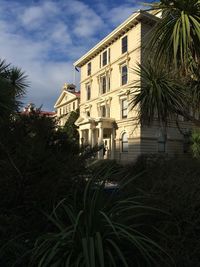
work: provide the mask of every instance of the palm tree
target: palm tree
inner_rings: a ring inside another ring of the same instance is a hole
[[[9,64],[7,64],[5,60],[0,60],[0,115],[1,113],[0,118],[1,121],[6,118],[9,118],[11,113],[12,113],[18,110],[20,106],[20,98],[25,94],[26,88],[27,88],[29,84],[27,80],[27,76],[25,74],[20,68],[14,67]]]
[[[168,71],[163,67],[155,67],[151,61],[147,63],[142,65],[138,64],[137,68],[133,71],[142,79],[135,82],[134,87],[134,94],[132,100],[131,107],[134,108],[136,107],[138,111],[138,120],[147,125],[151,125],[156,117],[161,127],[166,127],[168,122],[172,120],[177,114],[183,115],[185,110],[187,106],[186,96],[187,92],[183,84],[175,77],[174,73]]]
[[[169,65],[174,64],[176,68],[180,65],[186,71],[190,68],[191,62],[195,63],[199,65],[200,49],[200,0],[162,0],[158,3],[154,3],[150,5],[152,9],[162,9],[162,19],[157,23],[155,27],[151,33],[151,36],[148,42],[148,49],[154,50],[155,52],[154,60],[158,62],[163,61]]]
[[[192,109],[194,114],[200,113],[199,105],[200,97],[200,8],[200,0],[162,0],[158,3],[150,4],[151,9],[162,9],[162,17],[147,36],[148,39],[145,48],[147,63],[143,62],[135,71],[141,78],[142,83],[136,81],[134,88],[136,91],[132,101],[132,108],[139,104],[138,115],[140,120],[151,124],[157,115],[160,125],[167,125],[168,120],[176,115],[182,115],[199,126],[200,122],[194,115],[189,114],[188,109]],[[151,55],[151,59],[148,59],[149,55]],[[150,49],[151,53],[147,53]]]

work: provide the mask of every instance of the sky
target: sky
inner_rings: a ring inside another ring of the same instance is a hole
[[[21,68],[27,74],[30,85],[27,91],[26,96],[23,100],[24,105],[32,102],[38,107],[42,106],[43,110],[53,111],[55,103],[61,92],[64,83],[74,83],[74,74],[73,63],[109,33],[135,11],[145,7],[140,3],[144,1],[128,0],[36,0],[0,0],[0,57],[13,65]],[[75,83],[79,89],[79,75],[77,72]],[[150,0],[146,0],[145,2],[153,2]]]

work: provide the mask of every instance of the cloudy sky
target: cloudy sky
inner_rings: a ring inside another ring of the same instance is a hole
[[[64,82],[72,83],[74,81],[73,68],[73,62],[74,62],[136,10],[140,8],[143,1],[128,0],[44,0],[0,0],[0,59],[6,59],[7,62],[22,68],[28,76],[30,81],[30,87],[24,100],[25,104],[32,102],[39,106],[43,105],[43,109],[48,110],[53,110],[54,104],[60,93]],[[75,82],[79,86],[78,75]]]

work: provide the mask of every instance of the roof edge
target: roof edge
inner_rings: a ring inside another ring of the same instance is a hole
[[[151,20],[151,21],[155,21],[155,22],[159,20],[159,18],[145,11],[139,10],[135,12],[130,16],[122,23],[109,34],[99,42],[91,49],[80,58],[76,61],[73,63],[74,67],[81,67],[85,61],[89,60],[96,54],[97,54],[101,51],[99,50],[104,50],[108,45],[109,42],[110,44],[119,32],[125,30],[129,23],[139,22],[136,20],[142,17],[145,17]]]

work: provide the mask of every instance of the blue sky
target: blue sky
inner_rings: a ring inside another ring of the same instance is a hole
[[[73,82],[73,62],[81,56],[104,37],[130,15],[136,10],[142,7],[141,2],[144,1],[128,0],[123,1],[115,0],[89,0],[85,1],[77,0],[45,0],[41,1],[37,0],[21,0],[16,1],[8,0],[0,0],[0,58],[5,59],[12,64],[22,68],[28,74],[31,85],[23,102],[26,104],[32,102],[39,106],[43,105],[43,109],[48,110],[53,110],[53,106],[59,95],[64,82]],[[76,82],[78,86],[78,76]]]

